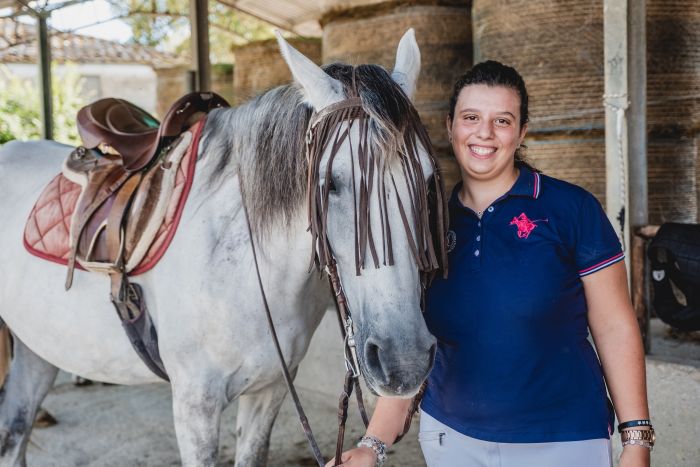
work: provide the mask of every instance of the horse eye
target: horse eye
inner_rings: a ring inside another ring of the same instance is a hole
[[[328,191],[333,192],[337,191],[336,190],[336,186],[333,177],[330,177],[327,182],[328,186]]]

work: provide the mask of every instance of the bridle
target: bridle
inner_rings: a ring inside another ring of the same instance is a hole
[[[353,124],[358,123],[361,137],[358,152],[363,177],[368,175],[371,182],[374,168],[366,162],[374,157],[367,139],[369,116],[357,91],[353,67],[351,96],[328,106],[313,114],[308,124],[305,141],[308,166],[307,186],[310,230],[314,247],[310,265],[326,271],[333,294],[344,344],[344,357],[346,372],[338,406],[338,432],[336,444],[335,465],[340,465],[349,400],[354,388],[360,412],[365,428],[369,422],[364,405],[359,381],[360,371],[355,342],[354,327],[346,296],[339,276],[336,260],[325,233],[329,190],[327,186],[319,189],[320,161],[327,148],[331,149],[325,175],[329,178],[333,159],[349,134]],[[445,240],[447,221],[443,186],[434,156],[428,153],[433,165],[436,200],[436,221],[439,243],[437,250],[441,253],[439,262],[429,234],[426,243],[425,230],[413,242],[405,210],[399,199],[399,206],[403,223],[408,235],[412,251],[422,273],[422,283],[424,288],[435,270],[442,268],[445,275],[447,271]],[[238,175],[243,207],[259,285],[269,327],[276,349],[285,381],[292,398],[309,445],[319,466],[324,467],[325,463],[297,394],[277,337],[260,275],[255,246],[243,188],[242,174],[239,168]],[[371,189],[363,178],[367,191],[360,193],[360,207],[356,206],[356,274],[360,274],[368,244],[375,266],[379,268],[379,257],[369,224],[368,206]],[[391,238],[386,207],[381,211],[384,258],[384,265],[393,265]],[[418,206],[412,198],[411,210],[419,217],[420,228],[430,230],[427,213],[428,207],[422,200]],[[408,430],[424,389],[423,385],[410,407],[402,432],[394,442],[399,441]],[[427,134],[417,118],[418,124],[411,128],[427,150],[431,147]],[[420,169],[419,176],[413,177],[409,192],[427,189]],[[405,162],[421,165],[418,161],[411,161],[404,153],[404,174],[409,174]],[[343,131],[342,122],[349,122]],[[396,185],[392,175],[391,180],[395,189]]]

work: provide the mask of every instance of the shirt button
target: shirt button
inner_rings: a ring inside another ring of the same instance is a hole
[[[481,239],[480,235],[477,235],[476,237],[476,241],[480,241],[480,237]]]
[[[493,212],[494,208],[495,207],[491,206],[489,207],[488,207],[487,211],[489,212]]]
[[[479,221],[477,225],[479,227],[481,227],[481,222]]]
[[[478,249],[476,250],[475,250],[474,254],[477,258],[480,254],[480,251]]]

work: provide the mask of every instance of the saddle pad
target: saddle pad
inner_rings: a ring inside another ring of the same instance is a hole
[[[38,257],[60,264],[67,265],[70,252],[70,232],[71,218],[83,187],[65,178],[62,174],[58,174],[41,193],[30,214],[25,227],[23,243],[28,252]],[[193,137],[176,175],[175,187],[163,221],[152,243],[140,264],[128,274],[131,276],[142,274],[154,267],[167,249],[174,235],[193,181],[199,140],[204,123],[204,119],[192,126]],[[83,269],[79,264],[77,268]]]

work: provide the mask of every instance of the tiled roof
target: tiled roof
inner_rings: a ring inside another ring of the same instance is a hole
[[[59,63],[64,62],[112,64],[124,64],[129,63],[148,64],[156,68],[168,67],[188,63],[186,58],[167,53],[160,52],[152,48],[134,44],[125,44],[73,33],[68,33],[52,30],[50,34],[52,60]],[[7,19],[0,18],[0,63],[36,63],[38,59],[37,35],[35,25],[20,23]]]

